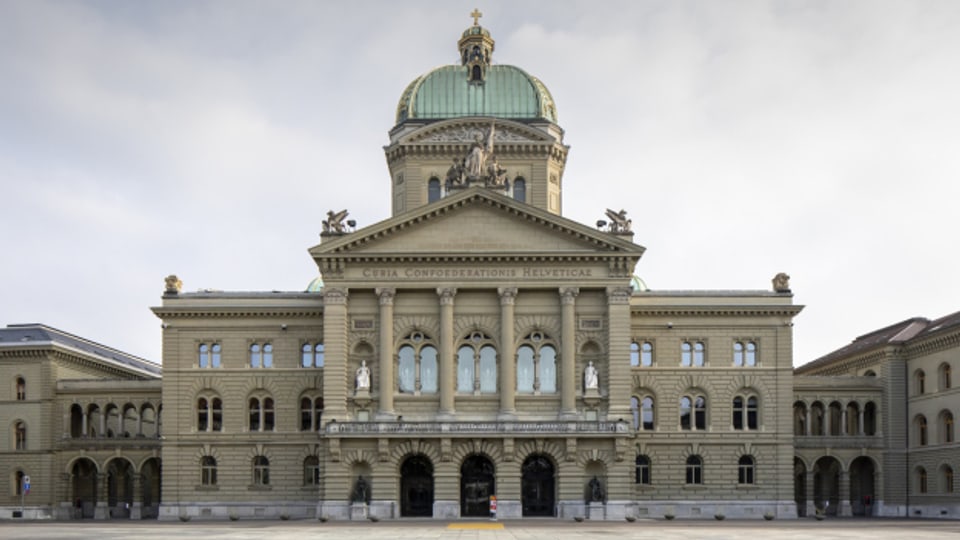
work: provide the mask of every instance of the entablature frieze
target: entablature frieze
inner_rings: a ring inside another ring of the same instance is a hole
[[[237,308],[204,306],[204,307],[165,307],[159,308],[153,308],[154,313],[162,319],[181,318],[249,318],[253,317],[266,318],[281,318],[285,319],[296,318],[321,318],[324,313],[323,309],[297,310],[277,310],[269,308],[257,308],[253,307]],[[316,302],[321,305],[324,301],[318,297]]]
[[[327,424],[325,431],[326,437],[349,438],[364,438],[378,436],[454,437],[461,435],[466,437],[487,436],[527,436],[546,437],[550,436],[567,437],[571,436],[582,437],[631,437],[632,432],[627,423],[620,421],[475,421],[471,422],[332,422]]]

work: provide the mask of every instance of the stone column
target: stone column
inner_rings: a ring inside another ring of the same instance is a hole
[[[89,433],[88,428],[88,412],[81,410],[81,421],[82,427],[80,437],[87,437]],[[139,414],[138,416],[138,423],[139,421]],[[139,434],[139,428],[138,431]]]
[[[805,470],[804,476],[806,499],[806,516],[811,517],[815,515],[816,511],[816,499],[817,495],[814,491],[815,482],[814,481],[814,473],[812,469]]]
[[[95,489],[97,498],[95,506],[94,519],[102,520],[111,518],[108,504],[109,500],[109,477],[107,473],[95,473],[96,483]]]
[[[454,298],[457,292],[455,288],[438,288],[437,293],[440,298],[440,355],[439,359],[440,405],[439,414],[441,418],[452,418],[455,412],[454,398],[455,390],[455,373],[454,369],[455,361],[453,326],[454,312]]]
[[[133,474],[133,484],[132,503],[128,517],[132,520],[138,520],[142,519],[142,492],[144,483],[143,480],[143,474]]]
[[[811,420],[811,409],[807,408],[805,411],[805,416],[806,420],[805,425],[805,435],[810,436],[812,431]]]
[[[515,300],[518,292],[518,288],[499,288],[498,293],[500,297],[501,310],[500,363],[500,411],[499,416],[501,420],[511,420],[516,418],[515,396],[516,388],[516,356],[514,326]]]
[[[379,316],[379,407],[378,416],[382,419],[392,419],[395,415],[393,397],[396,386],[394,378],[394,334],[393,307],[396,290],[392,288],[377,288],[375,292],[379,298],[380,311]]]
[[[576,419],[576,396],[575,392],[577,376],[576,371],[576,343],[575,339],[576,327],[575,304],[576,297],[579,293],[579,289],[574,287],[566,287],[559,290],[561,301],[561,404],[560,418]]]
[[[848,432],[847,417],[847,411],[846,407],[841,409],[840,423],[840,427],[838,431],[839,435],[851,435],[853,434]]]
[[[861,436],[865,435],[864,426],[864,408],[861,407],[858,412],[858,426],[857,435]]]

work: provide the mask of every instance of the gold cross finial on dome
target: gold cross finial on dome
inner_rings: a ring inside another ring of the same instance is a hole
[[[479,26],[478,20],[483,15],[476,7],[473,12],[469,15],[474,18],[474,26]]]

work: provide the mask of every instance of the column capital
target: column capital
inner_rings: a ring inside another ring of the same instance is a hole
[[[325,287],[323,291],[324,303],[331,305],[346,305],[349,292],[347,288],[339,288]]]
[[[514,305],[516,297],[518,293],[518,288],[514,287],[502,287],[498,289],[498,294],[500,298],[501,305]]]
[[[440,301],[441,305],[452,305],[457,292],[457,288],[437,288],[436,291],[440,297]]]
[[[628,304],[633,290],[629,287],[608,287],[606,291],[608,299],[608,304]]]
[[[381,305],[391,305],[396,294],[396,288],[376,288],[375,292],[379,299]]]
[[[574,303],[575,299],[579,293],[579,288],[575,287],[562,287],[558,290],[561,297],[561,303],[566,304],[570,304]]]

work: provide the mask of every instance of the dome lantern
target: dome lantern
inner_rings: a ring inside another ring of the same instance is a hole
[[[480,26],[478,21],[482,14],[477,8],[469,15],[474,18],[474,24],[464,31],[458,45],[462,65],[467,67],[468,80],[472,83],[482,84],[486,79],[486,72],[491,63],[492,53],[494,49],[494,41],[487,30]]]

